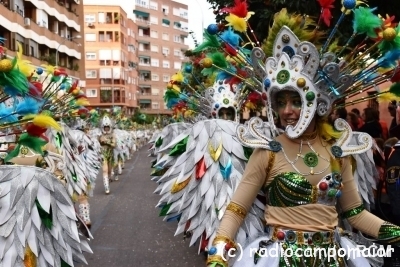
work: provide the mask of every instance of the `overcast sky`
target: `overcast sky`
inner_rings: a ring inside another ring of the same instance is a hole
[[[186,4],[188,4],[189,16],[188,18],[189,30],[194,32],[197,40],[200,44],[202,41],[202,23],[206,29],[209,24],[215,23],[215,16],[212,9],[210,4],[205,0],[175,0],[176,2],[180,2]],[[195,46],[193,40],[189,35],[187,39],[187,43],[191,49]]]

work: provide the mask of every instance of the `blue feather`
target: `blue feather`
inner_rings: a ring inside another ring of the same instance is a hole
[[[0,107],[0,122],[2,123],[6,123],[15,122],[17,121],[17,117],[13,114],[13,110],[11,108],[7,108],[3,103]]]
[[[5,86],[4,85],[3,90],[7,95],[14,97],[18,95],[19,95],[19,93],[18,89],[15,88],[11,86]]]
[[[400,49],[395,49],[387,52],[383,57],[378,60],[378,65],[383,68],[388,68],[393,67],[397,65],[397,60],[399,60],[400,58]]]
[[[35,114],[37,114],[39,111],[39,106],[36,100],[33,99],[29,97],[26,97],[24,100],[17,104],[15,112],[20,115]]]
[[[239,45],[240,40],[240,36],[233,31],[231,27],[228,28],[228,29],[224,31],[221,35],[221,39],[225,42],[231,45],[233,48],[237,48]]]
[[[232,170],[232,162],[230,157],[229,160],[226,166],[224,167],[221,163],[219,164],[220,168],[220,171],[224,180],[228,180],[230,177]]]
[[[233,77],[232,75],[227,72],[223,71],[222,71],[218,72],[218,73],[216,77],[216,80],[223,80],[228,79]],[[226,69],[231,73],[236,73],[236,69],[232,66],[230,66]]]

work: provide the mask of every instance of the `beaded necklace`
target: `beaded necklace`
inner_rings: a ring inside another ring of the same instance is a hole
[[[328,159],[319,154],[312,146],[309,141],[306,141],[306,145],[313,151],[309,152],[304,155],[302,154],[303,144],[303,138],[300,143],[299,150],[297,154],[295,159],[293,161],[289,159],[289,158],[285,152],[283,147],[282,146],[282,151],[284,156],[286,160],[293,168],[296,172],[304,176],[309,175],[317,175],[325,172],[330,166],[330,159]],[[308,173],[302,173],[295,165],[299,159],[300,158],[304,159],[303,160],[304,164],[310,168],[310,172]],[[315,168],[318,164],[318,158],[320,158],[326,162],[328,162],[328,164],[323,170],[316,172],[314,170],[314,166]],[[316,132],[311,135],[309,136],[311,137],[315,135],[316,138]]]

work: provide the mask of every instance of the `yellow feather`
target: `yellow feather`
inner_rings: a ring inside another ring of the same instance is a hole
[[[246,32],[247,30],[247,21],[243,18],[241,18],[233,14],[231,14],[224,18],[228,22],[227,26],[232,26],[234,30],[238,31],[239,32]]]
[[[318,46],[319,41],[324,35],[324,33],[314,30],[317,24],[313,19],[297,14],[289,14],[285,8],[279,12],[275,14],[274,18],[274,22],[272,26],[269,30],[269,34],[267,38],[262,45],[262,49],[267,56],[272,56],[273,46],[275,42],[277,35],[283,26],[287,26],[301,41],[308,41],[313,43]]]
[[[90,105],[90,103],[87,99],[81,98],[76,101],[76,105],[81,106],[86,106]]]
[[[393,100],[399,101],[400,99],[400,97],[397,96],[389,92],[384,92],[386,93],[382,93],[378,95],[377,100],[380,103],[385,103],[385,102],[387,103]]]
[[[18,50],[16,57],[17,59],[16,67],[18,68],[21,73],[22,73],[27,77],[28,77],[32,74],[34,69],[30,64],[31,64],[29,61],[25,60],[22,59],[22,53],[23,49],[21,43],[17,42]]]
[[[184,81],[184,77],[181,71],[177,72],[176,74],[172,75],[171,80],[174,81],[178,82],[182,82]]]
[[[28,245],[25,250],[24,259],[24,266],[27,267],[36,267],[37,265],[37,260],[35,255],[32,251]]]
[[[333,126],[328,123],[324,121],[317,123],[317,129],[321,136],[327,141],[340,138],[340,137],[342,133],[334,130]]]
[[[56,130],[61,131],[61,128],[59,124],[51,117],[47,115],[40,114],[36,116],[35,117],[32,122],[36,125],[40,127],[45,128],[51,127],[55,129]]]
[[[340,159],[336,159],[332,157],[330,158],[331,166],[331,171],[334,172],[339,172],[339,174],[341,170],[340,165]]]

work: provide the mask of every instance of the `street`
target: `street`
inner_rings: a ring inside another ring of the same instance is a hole
[[[205,257],[197,254],[197,246],[189,247],[189,239],[184,241],[182,235],[174,237],[177,222],[165,222],[158,216],[159,210],[155,208],[160,196],[153,194],[157,184],[150,180],[150,167],[152,158],[148,157],[147,145],[140,150],[134,153],[132,159],[126,162],[125,167],[119,181],[113,181],[110,185],[110,195],[105,195],[101,175],[98,177],[93,197],[89,199],[91,206],[92,234],[95,238],[90,243],[94,254],[84,254],[90,266],[105,266],[109,267],[116,266],[144,266],[148,267],[155,266],[205,266]],[[76,265],[82,267],[87,265]]]

